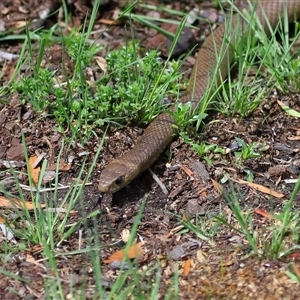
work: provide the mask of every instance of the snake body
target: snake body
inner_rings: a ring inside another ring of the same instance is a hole
[[[199,51],[192,72],[187,92],[181,99],[182,104],[190,100],[192,104],[192,109],[198,105],[211,84],[216,68],[218,68],[217,85],[227,78],[229,67],[234,60],[233,47],[239,38],[249,32],[249,25],[245,19],[238,14],[234,14],[229,21],[221,25],[207,38],[206,38]],[[171,141],[175,132],[173,124],[176,122],[171,115],[167,113],[161,113],[152,121],[138,141],[135,147],[120,157],[110,162],[102,172],[100,178],[98,188],[102,193],[113,193],[124,187],[134,179],[142,172],[149,168]],[[275,28],[282,16],[286,13],[290,21],[300,17],[300,0],[259,0],[254,2],[253,6],[247,8],[250,15],[254,12],[267,34],[270,34],[270,28]],[[221,54],[222,58],[218,60],[216,54]],[[229,30],[226,26],[230,26]]]

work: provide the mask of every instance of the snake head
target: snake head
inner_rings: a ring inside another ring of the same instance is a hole
[[[112,162],[103,170],[100,176],[100,178],[98,186],[99,191],[103,193],[107,193],[111,194],[116,192],[122,188],[127,184],[126,180],[126,176],[128,172],[128,167],[124,164],[120,162]]]

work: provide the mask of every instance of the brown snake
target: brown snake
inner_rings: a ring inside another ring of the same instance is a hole
[[[162,113],[155,118],[142,135],[133,149],[108,164],[101,174],[98,189],[104,193],[113,193],[122,188],[136,178],[140,173],[149,168],[171,141],[175,132],[173,124],[176,122],[171,115],[167,113]],[[192,109],[197,106],[212,82],[212,77],[217,67],[219,71],[218,85],[227,78],[228,70],[228,66],[232,64],[234,58],[232,45],[236,44],[238,39],[247,32],[248,26],[247,21],[238,14],[235,14],[227,24],[220,25],[203,43],[198,53],[196,62],[193,68],[187,93],[181,98],[181,102],[192,101]],[[260,0],[255,2],[254,8],[255,13],[267,34],[271,33],[270,32],[269,24],[273,29],[277,25],[281,17],[286,13],[290,21],[300,17],[300,0]],[[226,34],[226,27],[229,22],[230,26],[230,35]],[[222,57],[218,62],[215,54],[221,53]],[[226,37],[226,43],[223,42],[223,37]]]

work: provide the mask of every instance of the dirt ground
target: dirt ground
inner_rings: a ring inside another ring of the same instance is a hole
[[[140,266],[149,264],[158,257],[169,257],[163,268],[160,292],[162,296],[170,284],[175,264],[179,263],[179,299],[298,299],[300,287],[286,276],[285,271],[290,269],[291,261],[300,266],[299,257],[286,257],[280,260],[268,260],[249,255],[249,248],[244,236],[225,226],[220,226],[213,243],[199,239],[191,232],[178,236],[174,234],[180,224],[178,216],[199,214],[199,218],[209,218],[221,212],[230,218],[232,214],[225,201],[216,188],[212,180],[220,182],[227,176],[233,179],[235,189],[241,193],[241,206],[245,209],[262,209],[268,212],[278,212],[287,201],[294,187],[288,180],[298,178],[300,164],[299,145],[300,125],[296,118],[289,117],[278,104],[278,99],[300,112],[300,94],[281,95],[273,92],[251,115],[244,119],[228,117],[218,113],[209,117],[215,121],[208,124],[199,135],[199,139],[209,144],[213,143],[228,149],[235,148],[237,136],[249,144],[255,142],[266,147],[260,156],[243,162],[243,167],[237,164],[233,150],[224,155],[209,153],[210,165],[202,159],[179,138],[174,140],[168,149],[171,160],[164,152],[151,168],[170,192],[166,196],[147,170],[130,185],[112,196],[105,196],[101,203],[102,214],[98,220],[98,233],[101,244],[109,244],[119,238],[124,229],[130,229],[139,210],[143,197],[148,195],[138,232],[145,242],[147,256]],[[15,170],[25,170],[21,131],[24,131],[29,155],[39,152],[45,152],[55,160],[60,150],[62,136],[55,131],[56,122],[53,118],[41,117],[29,106],[22,105],[16,94],[0,105],[0,169],[6,171],[4,161],[12,160],[20,164]],[[108,133],[95,170],[92,176],[92,186],[87,186],[77,208],[79,212],[70,223],[95,209],[98,199],[97,183],[101,171],[107,163],[134,146],[140,131],[132,127],[121,130],[112,130]],[[0,273],[0,299],[43,299],[43,275],[46,271],[38,265],[11,259],[5,262],[0,259],[1,268],[28,278],[32,284],[25,285]],[[36,0],[2,0],[0,4],[0,25],[7,30],[15,27],[18,22],[37,19],[43,10],[55,11],[61,4],[60,0],[47,1],[42,5]],[[70,170],[61,173],[61,184],[68,184],[78,173],[83,160],[79,153],[89,151],[91,159],[98,149],[100,140],[103,135],[103,127],[95,130],[99,137],[92,137],[86,144],[79,147],[76,143],[69,149],[63,152],[63,160],[74,155]],[[70,287],[70,274],[77,276],[72,286],[80,286],[84,270],[87,275],[90,262],[83,254],[58,258],[58,263],[61,268],[61,279],[66,281],[66,295]],[[195,7],[199,8],[202,15],[210,18],[212,22],[223,21],[223,15],[208,2],[197,4],[192,1],[172,1],[168,5],[174,9],[188,11]],[[99,42],[107,46],[107,51],[122,45],[126,38],[125,22],[109,27]],[[54,45],[46,50],[47,64],[59,72],[63,57],[68,73],[72,73],[72,63],[64,53],[61,45]],[[67,1],[72,15],[69,26],[79,26],[84,20],[86,13],[91,12],[91,2],[87,0]],[[95,29],[99,31],[106,28],[105,20],[112,20],[123,3],[107,1],[100,7]],[[139,24],[134,24],[135,36],[146,46],[157,46],[162,37]],[[282,198],[272,197],[240,182],[247,179],[247,169],[253,173],[255,183],[286,195]],[[103,279],[109,291],[118,273],[110,264],[102,264]],[[17,60],[0,62],[2,69],[1,85],[5,86],[13,72]],[[21,40],[0,42],[0,50],[13,54],[19,54],[22,46]],[[204,22],[198,25],[201,30],[192,32],[191,42],[200,44],[210,30]],[[270,221],[257,214],[251,213],[260,234],[264,235],[264,228]],[[78,246],[78,232],[64,246],[65,251],[75,250]],[[48,29],[60,19],[57,11],[43,23]],[[110,247],[100,252],[100,258],[105,259],[119,247]],[[39,252],[35,252],[31,244],[28,251],[36,260],[42,257]],[[185,69],[192,67],[195,53],[185,63]],[[190,271],[185,275],[183,268],[187,261],[191,261]],[[0,182],[4,182],[10,175],[8,171],[1,174]],[[91,288],[96,282],[91,273],[87,285]],[[11,287],[20,292],[18,297],[6,288]],[[298,195],[294,209],[298,209],[300,195]],[[223,186],[229,190],[228,180]],[[156,38],[149,41],[151,34]],[[161,17],[170,18],[162,13]],[[20,177],[21,184],[25,178]],[[89,229],[93,231],[93,223]]]

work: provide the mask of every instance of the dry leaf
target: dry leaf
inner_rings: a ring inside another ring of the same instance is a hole
[[[105,75],[107,72],[107,64],[106,60],[102,57],[96,56],[95,59],[98,65],[104,73]]]
[[[184,276],[188,276],[189,273],[191,268],[191,259],[188,259],[184,262],[183,267],[183,272]]]
[[[243,183],[241,184],[246,184],[251,187],[259,191],[273,196],[277,198],[283,198],[285,195],[281,193],[275,191],[271,189],[261,185],[249,182],[239,179],[238,178],[238,182]]]
[[[26,256],[26,262],[31,263],[39,267],[44,270],[46,270],[45,266],[42,264],[36,261],[34,257],[31,255],[27,253]]]
[[[43,174],[42,184],[46,184],[52,182],[55,177],[55,171],[52,171],[46,170]]]
[[[196,255],[198,262],[203,263],[205,260],[206,259],[204,255],[204,254],[205,253],[200,250],[198,250],[196,254]]]
[[[233,265],[234,264],[234,260],[230,259],[226,261],[222,261],[221,264],[222,267],[228,267]]]
[[[300,255],[299,252],[295,252],[290,254],[290,259],[291,257],[294,261],[294,259],[298,259]]]
[[[199,189],[198,192],[200,197],[207,197],[207,189],[205,186],[203,189],[203,187]]]
[[[17,22],[16,22],[14,27],[16,28],[25,27],[27,25],[26,21],[19,21]]]
[[[118,251],[114,253],[107,259],[103,261],[103,262],[107,264],[110,263],[117,261],[121,261],[127,258],[131,259],[138,258],[142,257],[143,253],[142,249],[141,248],[143,244],[140,242],[141,243],[133,244],[126,252],[126,249],[123,249]]]
[[[127,243],[129,239],[130,235],[130,231],[128,229],[124,229],[124,231],[123,229],[121,233],[121,237],[123,241],[123,242]]]
[[[66,171],[70,170],[71,166],[71,165],[62,161],[59,162],[58,170],[61,171]],[[51,171],[55,171],[57,167],[57,164],[55,163],[53,164],[49,164],[46,169]]]
[[[273,216],[269,213],[264,210],[260,209],[256,208],[258,209],[254,209],[254,212],[257,214],[269,219],[273,219]]]
[[[293,263],[292,266],[293,270],[298,277],[300,277],[300,271],[298,267],[297,267],[295,263]]]
[[[191,178],[193,177],[193,173],[190,169],[183,165],[180,165],[180,166],[185,173]]]
[[[216,181],[212,179],[211,178],[212,182],[212,183],[215,189],[221,194],[223,193],[223,189],[221,185]]]
[[[61,214],[65,214],[68,210],[67,208],[60,207],[62,208],[46,208],[42,211],[48,212],[52,212]],[[73,216],[79,213],[77,212],[79,211],[74,210],[70,210],[72,211],[69,211],[68,216]]]
[[[33,246],[29,249],[30,253],[36,253],[40,252],[45,248],[43,246],[39,245],[35,245]]]
[[[14,237],[14,235],[11,229],[4,224],[0,223],[0,230],[1,230],[4,237],[6,239],[12,243],[16,244],[17,243]]]
[[[300,127],[295,126],[291,126],[288,128],[296,131],[300,131]]]
[[[300,136],[290,136],[292,137],[287,137],[288,141],[289,140],[295,141],[300,140]],[[295,153],[297,150],[298,149],[294,149]]]
[[[38,158],[37,156],[33,156],[29,158],[29,163],[28,161],[29,167],[29,173],[33,182],[35,185],[37,184],[39,179],[40,167],[35,167],[36,160],[38,160]]]
[[[119,20],[114,20],[104,19],[100,19],[99,22],[107,25],[117,25],[121,24],[121,21]]]
[[[0,207],[11,208],[17,207],[23,209],[24,207],[25,206],[27,210],[33,210],[34,208],[35,207],[33,202],[18,200],[20,199],[11,198],[13,199],[7,199],[6,197],[0,196]],[[41,207],[45,207],[47,205],[43,204],[40,204]]]

